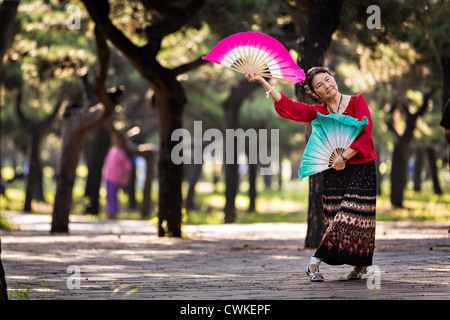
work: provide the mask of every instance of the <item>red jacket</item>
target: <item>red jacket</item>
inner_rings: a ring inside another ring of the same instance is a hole
[[[343,114],[362,120],[365,115],[368,120],[368,124],[364,126],[360,134],[350,147],[350,148],[360,151],[347,162],[350,164],[363,164],[377,159],[374,149],[374,145],[372,137],[372,131],[373,125],[370,112],[366,102],[363,96],[360,94],[356,96],[352,96],[348,105]],[[282,99],[274,104],[276,110],[278,114],[285,118],[301,122],[312,122],[316,117],[318,112],[327,116],[329,113],[326,103],[310,105],[303,103],[294,101],[288,98],[282,93]]]

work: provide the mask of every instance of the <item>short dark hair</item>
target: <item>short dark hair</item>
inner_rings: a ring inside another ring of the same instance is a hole
[[[335,76],[326,68],[324,67],[312,67],[307,71],[305,81],[310,92],[312,94],[315,96],[316,96],[312,83],[313,79],[317,74],[322,73],[326,73],[333,77]]]

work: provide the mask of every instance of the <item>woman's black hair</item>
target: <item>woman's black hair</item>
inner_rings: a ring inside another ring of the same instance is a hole
[[[311,93],[314,97],[318,97],[317,96],[315,93],[312,83],[313,79],[317,74],[322,73],[326,73],[333,77],[335,76],[326,68],[324,67],[312,67],[311,70],[310,68],[306,74],[306,76],[305,81],[307,85],[307,89],[309,89],[310,95]]]

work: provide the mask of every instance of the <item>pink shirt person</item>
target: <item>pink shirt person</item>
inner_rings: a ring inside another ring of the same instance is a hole
[[[130,160],[127,156],[124,150],[115,145],[113,145],[109,151],[105,159],[104,163],[102,176],[104,181],[112,183],[123,186],[127,183],[128,172],[132,169],[132,164]]]

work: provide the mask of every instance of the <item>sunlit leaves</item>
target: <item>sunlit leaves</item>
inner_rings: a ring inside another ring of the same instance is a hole
[[[183,28],[179,31],[171,34],[165,37],[162,42],[161,48],[158,54],[157,58],[164,67],[171,68],[184,64],[199,58],[201,54],[206,55],[208,49],[205,45],[205,41],[210,35],[210,30],[207,25],[203,25],[203,27],[199,29],[187,28]]]

